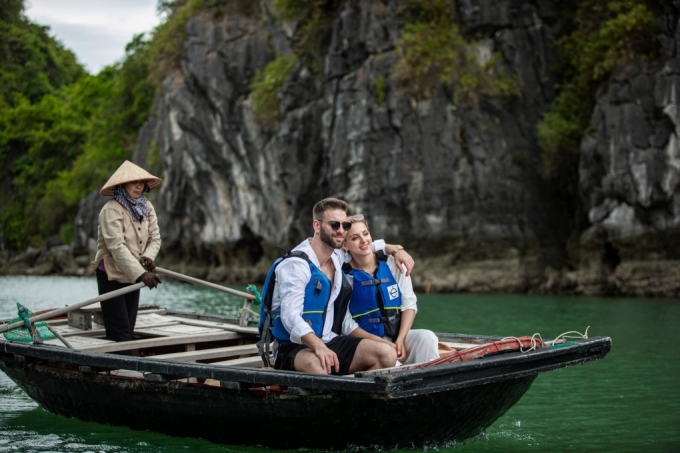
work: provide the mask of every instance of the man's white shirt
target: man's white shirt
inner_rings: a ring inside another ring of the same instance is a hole
[[[301,337],[313,332],[313,328],[302,318],[306,288],[311,278],[311,271],[308,262],[303,259],[294,257],[283,260],[275,269],[276,281],[272,302],[272,308],[274,312],[280,305],[281,309],[280,315],[284,326],[289,333],[292,342],[302,344]],[[334,322],[334,303],[341,291],[343,278],[342,264],[351,260],[351,256],[345,253],[343,249],[335,249],[331,255],[335,270],[334,278],[321,337],[322,342],[327,343],[338,335],[331,330]],[[307,238],[292,250],[305,252],[315,266],[320,267],[320,263],[311,246],[311,238]],[[352,320],[348,312],[343,323],[343,334],[348,335],[354,328],[348,320]],[[384,250],[385,244],[384,240],[375,240],[373,244],[373,251]],[[287,301],[282,306],[281,301]]]

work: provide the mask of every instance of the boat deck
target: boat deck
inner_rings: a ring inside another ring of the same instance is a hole
[[[240,326],[223,320],[200,316],[188,317],[183,314],[169,312],[165,309],[155,306],[140,306],[135,329],[135,340],[127,342],[116,342],[105,339],[105,333],[99,305],[96,304],[74,312],[68,316],[47,321],[51,329],[62,336],[75,350],[94,353],[124,353],[139,357],[146,357],[177,362],[202,363],[216,366],[262,368],[264,364],[258,354],[258,336],[257,327],[248,325]],[[455,349],[460,350],[477,346],[485,342],[471,340],[465,341],[440,338],[441,342]],[[67,347],[59,338],[45,340],[45,344],[59,347]],[[142,373],[120,371],[117,375],[142,376]]]

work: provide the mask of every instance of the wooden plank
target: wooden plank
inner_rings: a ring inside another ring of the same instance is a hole
[[[154,326],[164,323],[173,322],[176,320],[169,319],[167,316],[155,313],[143,313],[139,312],[137,318],[137,320],[135,324],[135,328]]]
[[[258,334],[258,327],[246,327],[238,326],[233,324],[216,322],[201,320],[197,320],[185,318],[178,316],[168,315],[167,318],[176,320],[182,323],[187,325],[207,327],[211,327],[238,332],[245,333],[249,333],[254,335]]]
[[[89,347],[95,346],[99,346],[114,343],[113,341],[85,336],[69,336],[68,341],[74,349],[79,350]],[[55,338],[55,339],[46,340],[44,343],[52,345],[65,347],[63,343],[59,339]]]
[[[143,373],[131,370],[119,369],[121,370],[112,370],[108,373],[112,376],[119,377],[135,378],[139,378],[143,379],[144,378],[144,374]]]
[[[154,313],[146,313],[138,315],[136,323],[135,332],[143,328],[160,327],[164,326],[179,325],[179,321],[167,319],[167,317]],[[65,337],[76,336],[105,336],[105,328],[101,325],[97,324],[93,324],[93,328],[89,330],[82,330],[73,326],[65,325],[53,326],[54,329],[60,334]]]
[[[250,336],[235,332],[220,331],[204,334],[200,334],[184,335],[172,337],[163,337],[121,342],[105,345],[80,348],[81,350],[89,352],[112,352],[124,350],[150,348],[155,347],[216,341],[220,341],[243,338]]]
[[[210,365],[225,366],[238,366],[255,367],[260,368],[264,365],[262,359],[258,356],[252,356],[254,357],[249,357],[231,360],[210,363]]]
[[[143,334],[151,336],[165,337],[172,336],[182,336],[192,334],[202,334],[214,332],[224,332],[223,329],[192,326],[184,325],[174,320],[172,325],[164,326],[154,326],[147,328],[135,329],[135,333]]]
[[[156,359],[193,362],[201,360],[207,360],[237,356],[241,355],[257,353],[258,347],[254,344],[248,345],[241,345],[194,351],[183,352],[155,355],[151,357]]]
[[[480,344],[463,343],[458,342],[444,341],[439,341],[455,349],[466,349],[478,346],[480,346]]]

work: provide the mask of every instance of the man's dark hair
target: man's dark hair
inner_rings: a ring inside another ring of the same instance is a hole
[[[323,220],[323,218],[325,211],[339,209],[347,212],[348,208],[348,204],[344,201],[336,198],[326,198],[314,204],[313,213],[313,218],[316,220]]]

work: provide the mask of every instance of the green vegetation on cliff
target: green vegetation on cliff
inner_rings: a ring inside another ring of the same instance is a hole
[[[272,0],[274,14],[281,20],[296,20],[297,22],[292,40],[292,48],[295,53],[311,71],[317,74],[322,73],[324,57],[330,43],[334,15],[338,7],[343,3],[339,0]]]
[[[644,3],[637,0],[616,0],[605,2],[597,0],[566,0],[560,2],[561,33],[557,41],[559,62],[558,73],[560,77],[558,88],[559,94],[552,104],[549,111],[537,128],[538,141],[544,152],[543,159],[547,170],[563,180],[575,177],[556,173],[573,172],[580,148],[580,142],[587,130],[595,103],[596,90],[615,65],[638,59],[644,59],[654,56],[656,49],[656,36],[653,25],[654,17]]]
[[[405,0],[401,8],[401,13],[404,23],[402,35],[398,45],[401,58],[395,69],[395,78],[402,90],[416,99],[431,99],[442,85],[452,91],[452,101],[470,107],[476,104],[480,96],[495,98],[520,94],[522,81],[517,74],[509,74],[502,64],[500,55],[485,48],[484,40],[468,41],[463,36],[455,2],[450,0]]]
[[[295,55],[285,55],[277,58],[270,62],[263,71],[257,71],[256,75],[250,86],[253,105],[253,113],[256,120],[264,124],[272,124],[280,119],[280,104],[278,96],[278,92],[290,74],[297,64],[298,60]]]

